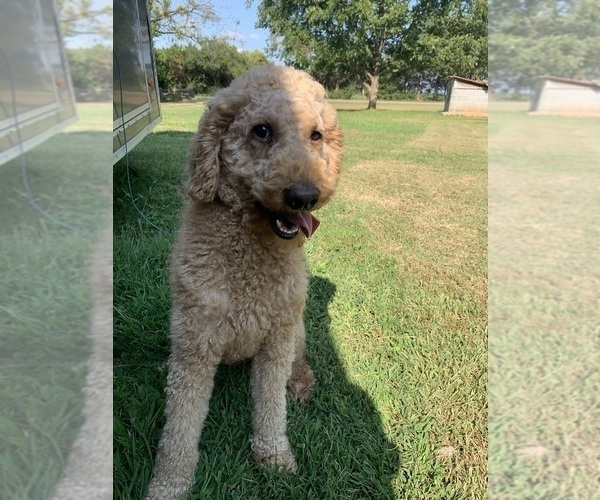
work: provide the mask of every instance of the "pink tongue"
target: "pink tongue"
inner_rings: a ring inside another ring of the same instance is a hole
[[[285,215],[286,219],[293,224],[298,225],[301,229],[307,238],[309,238],[315,232],[321,222],[309,212],[296,212],[292,214],[286,213]]]

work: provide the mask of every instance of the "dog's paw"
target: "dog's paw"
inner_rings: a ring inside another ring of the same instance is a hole
[[[292,474],[296,472],[297,467],[295,458],[291,451],[287,438],[283,438],[275,441],[266,441],[255,436],[251,438],[251,445],[253,453],[253,457],[257,462],[276,469],[281,473]]]
[[[292,368],[292,373],[287,383],[287,389],[290,396],[301,402],[305,402],[311,399],[312,395],[312,389],[315,384],[315,379],[313,371],[307,363],[303,360],[301,361],[295,361]]]
[[[177,487],[170,486],[152,485],[149,490],[144,500],[185,500],[188,496],[189,486]]]
[[[297,470],[297,466],[295,458],[291,452],[283,453],[280,452],[266,455],[258,454],[255,452],[252,457],[258,462],[276,470],[281,473],[286,474],[295,474]]]

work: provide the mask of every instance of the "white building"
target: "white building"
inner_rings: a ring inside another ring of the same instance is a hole
[[[477,115],[487,115],[488,107],[488,83],[484,81],[479,81],[456,76],[450,76],[448,82],[444,110],[444,114]]]
[[[600,82],[585,81],[548,76],[541,76],[536,83],[534,95],[530,108],[530,113],[564,115],[600,115]]]

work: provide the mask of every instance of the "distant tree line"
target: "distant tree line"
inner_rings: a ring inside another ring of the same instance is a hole
[[[104,100],[112,95],[113,79],[113,70],[112,51],[109,46],[101,44],[97,44],[91,47],[75,48],[67,48],[66,52],[72,83],[78,95],[89,94],[102,94]]]
[[[490,67],[490,79],[494,89],[515,97],[531,91],[537,77],[545,75],[588,80],[600,79],[600,5],[597,0],[490,0],[489,4],[492,14],[489,27]]]
[[[113,86],[112,57],[112,5],[98,6],[89,0],[56,0],[55,4],[58,10],[61,35],[67,41],[75,40],[82,35],[93,35],[99,42],[91,46],[65,49],[71,80],[78,99],[97,100],[110,100]]]
[[[225,40],[211,38],[202,40],[199,45],[190,43],[186,45],[173,45],[167,48],[155,49],[155,60],[159,85],[162,90],[190,89],[200,93],[211,93],[220,88],[228,86],[234,78],[238,76],[251,67],[270,64],[265,55],[259,51],[240,51]]]

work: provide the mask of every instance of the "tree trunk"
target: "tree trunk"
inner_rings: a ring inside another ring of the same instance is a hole
[[[369,101],[367,109],[376,109],[379,83],[379,73],[374,74],[366,73],[370,80],[370,84],[363,83],[363,87],[366,91],[368,95]]]

